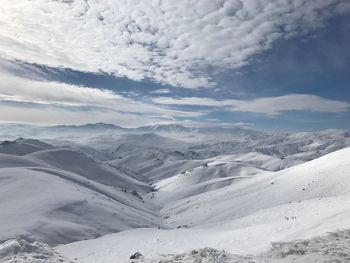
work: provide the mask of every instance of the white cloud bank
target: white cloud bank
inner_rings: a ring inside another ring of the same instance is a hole
[[[344,0],[199,0],[46,0],[1,0],[0,11],[0,57],[21,60],[26,62],[93,72],[106,72],[136,80],[150,78],[157,82],[189,88],[207,87],[214,84],[204,72],[209,65],[219,69],[236,69],[248,63],[251,57],[269,48],[276,40],[306,33],[322,25],[326,19],[333,15],[339,4],[344,4]]]
[[[182,105],[203,106],[219,108],[235,112],[245,112],[265,114],[271,116],[278,115],[285,111],[301,111],[324,112],[335,113],[348,111],[350,104],[347,102],[328,99],[314,95],[306,94],[289,94],[284,96],[259,98],[250,100],[237,100],[231,99],[221,100],[217,100],[209,98],[192,97],[184,98],[172,98],[162,97],[152,99],[156,103],[164,105]]]
[[[98,122],[108,122],[130,127],[158,123],[165,123],[174,122],[176,117],[192,118],[204,115],[206,112],[194,112],[170,109],[163,105],[162,106],[135,100],[125,97],[110,90],[105,90],[56,82],[50,82],[40,78],[34,79],[28,77],[28,72],[17,66],[0,59],[0,121],[11,121],[40,123],[63,124],[80,124]]]

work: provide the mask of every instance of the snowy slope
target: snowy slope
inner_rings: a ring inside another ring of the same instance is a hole
[[[158,226],[158,216],[154,211],[152,206],[147,204],[131,191],[127,192],[103,185],[91,180],[86,179],[78,175],[59,170],[40,168],[2,168],[0,172],[0,210],[2,211],[0,219],[0,241],[21,236],[30,237],[41,240],[49,244],[60,244],[99,236],[104,234],[137,227]]]
[[[350,228],[350,178],[349,174],[350,166],[350,148],[346,148],[309,162],[278,172],[266,172],[206,194],[195,195],[187,199],[173,203],[164,208],[163,214],[170,217],[165,220],[172,229],[167,230],[159,229],[138,229],[105,236],[94,240],[78,242],[59,247],[59,251],[70,258],[77,257],[77,262],[113,262],[117,257],[122,263],[138,250],[148,258],[159,254],[182,253],[191,249],[210,247],[236,254],[260,253],[270,248],[272,242],[293,240],[318,236],[339,229]],[[177,226],[187,225],[191,228],[184,227],[177,229]]]
[[[201,164],[196,167],[188,169],[171,177],[157,181],[154,185],[158,192],[154,194],[154,198],[155,202],[159,202],[164,205],[169,206],[170,203],[189,197],[205,193],[209,195],[213,191],[234,184],[238,181],[257,175],[265,171],[265,170],[259,167],[241,162],[232,161],[228,156],[220,156],[204,160]]]
[[[215,191],[211,191],[210,195],[205,193],[173,203],[163,208],[163,214],[169,217],[167,221],[171,222],[171,225],[181,225],[185,224],[194,225],[199,225],[205,223],[214,223],[222,220],[239,218],[253,213],[260,210],[267,209],[282,205],[302,205],[297,201],[304,200],[311,200],[321,198],[335,197],[349,192],[350,178],[348,171],[350,170],[350,148],[346,148],[319,158],[315,160],[277,172],[265,172],[254,177],[240,180],[233,184]]]
[[[108,164],[96,160],[91,156],[83,152],[71,148],[43,147],[30,154],[22,155],[23,151],[27,149],[28,141],[32,144],[46,146],[39,141],[27,140],[20,139],[10,143],[6,146],[11,154],[0,154],[0,241],[18,237],[28,237],[43,241],[49,244],[60,244],[94,237],[131,228],[157,226],[161,224],[156,206],[146,200],[144,195],[152,191],[152,187],[146,183],[132,177],[125,173],[112,167]]]
[[[13,138],[16,133],[23,134],[30,133],[45,141],[19,138],[13,141],[5,141],[0,143],[0,242],[13,238],[19,238],[39,240],[50,245],[68,244],[57,249],[75,262],[123,262],[136,252],[141,251],[150,262],[177,258],[192,259],[191,248],[205,254],[205,246],[235,254],[258,254],[271,247],[271,242],[285,241],[322,235],[329,231],[350,227],[349,219],[350,213],[350,147],[350,131],[333,130],[311,133],[269,134],[238,127],[186,127],[178,125],[160,125],[129,129],[107,124],[96,124],[77,126],[36,127],[32,126],[0,124],[0,138]],[[9,247],[18,247],[18,241],[13,243]],[[73,243],[68,243],[86,239],[92,240]],[[26,253],[17,255],[23,260]],[[157,254],[171,254],[159,258]]]
[[[350,146],[350,140],[349,131],[333,130],[311,133],[277,134],[269,135],[262,133],[254,133],[250,130],[241,129],[239,134],[232,133],[231,139],[223,142],[218,142],[209,139],[206,133],[201,134],[207,138],[206,143],[201,142],[193,143],[189,143],[184,148],[182,143],[176,145],[182,146],[174,151],[167,148],[162,148],[163,142],[157,143],[153,142],[148,146],[142,146],[128,142],[115,144],[110,146],[115,157],[110,163],[119,167],[123,167],[142,175],[155,181],[170,177],[183,172],[197,167],[209,161],[213,157],[224,158],[229,161],[241,162],[247,165],[258,167],[260,169],[275,171],[282,170],[317,158],[337,150]],[[187,132],[193,132],[193,129],[176,126],[156,126],[153,130],[150,126],[147,131],[166,132],[172,131]],[[195,129],[198,133],[201,130]],[[178,135],[178,140],[182,137]]]
[[[0,142],[0,153],[2,154],[23,155],[24,155],[38,151],[44,150],[53,148],[53,146],[40,141],[39,140],[29,139],[18,138],[18,139],[12,141],[6,140],[2,142]]]
[[[130,188],[143,192],[148,192],[152,189],[149,185],[136,180],[122,173],[108,165],[97,161],[91,156],[82,152],[67,148],[58,148],[60,149],[45,150],[28,155],[28,157],[45,162],[53,167],[80,175],[86,178],[106,185],[111,186],[129,189]]]
[[[21,156],[6,154],[0,154],[0,168],[22,167],[48,167],[49,165],[39,160],[34,159],[27,156]]]
[[[200,160],[194,161],[191,159],[187,159],[181,152],[151,147],[138,147],[132,146],[128,144],[123,144],[118,146],[114,153],[117,158],[109,163],[114,167],[124,167],[134,171],[139,174],[141,174],[148,178],[152,180],[156,180],[160,178],[165,178],[173,175],[178,172],[183,171],[190,167],[194,167],[199,165],[202,163]]]

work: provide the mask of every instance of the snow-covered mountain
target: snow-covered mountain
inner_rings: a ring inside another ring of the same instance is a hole
[[[53,148],[53,146],[40,141],[39,140],[19,138],[13,141],[6,140],[1,142],[0,145],[0,154],[1,154],[24,155],[38,151],[43,150],[49,149]]]
[[[60,244],[83,239],[96,237],[108,233],[138,227],[158,226],[160,222],[153,205],[144,201],[142,195],[151,192],[152,188],[149,184],[142,182],[122,171],[116,169],[108,164],[96,160],[86,153],[73,149],[48,146],[49,149],[41,149],[23,156],[23,150],[27,148],[27,143],[24,144],[22,139],[11,142],[6,146],[12,154],[0,154],[0,195],[1,199],[0,208],[3,212],[0,218],[0,240],[5,240],[19,236],[43,241],[49,244]],[[36,141],[40,145],[46,145]],[[19,152],[22,156],[18,156]]]
[[[145,256],[144,260],[134,262],[157,262],[158,254],[171,254],[185,258],[191,258],[187,251],[195,249],[209,257],[216,251],[204,247],[209,247],[244,256],[231,256],[227,253],[228,262],[239,262],[245,258],[259,260],[256,256],[271,248],[271,242],[288,241],[303,238],[313,238],[329,232],[350,227],[347,219],[350,215],[350,176],[350,131],[332,130],[313,132],[271,134],[244,127],[189,127],[178,125],[160,125],[135,128],[126,128],[102,123],[79,126],[32,126],[16,124],[0,124],[0,191],[0,241],[12,240],[0,246],[0,257],[12,258],[19,250],[18,259],[33,256],[25,247],[29,247],[52,256],[53,260],[71,260],[75,262],[126,262],[131,255],[139,251]],[[45,244],[55,246],[60,255]]]
[[[239,180],[225,187],[199,193],[192,189],[192,195],[183,197],[183,187],[171,187],[167,184],[159,183],[159,192],[155,193],[154,199],[162,202],[164,195],[167,201],[162,204],[161,214],[165,223],[171,229],[138,229],[105,236],[98,239],[78,242],[59,247],[58,251],[71,258],[77,258],[77,262],[112,262],[117,257],[124,263],[131,255],[138,251],[148,257],[153,257],[159,254],[171,254],[182,253],[191,249],[210,247],[236,254],[260,254],[271,247],[271,242],[284,241],[290,241],[302,238],[310,238],[341,229],[350,228],[350,223],[348,219],[350,215],[350,178],[348,172],[350,168],[350,148],[346,148],[309,162],[278,172],[265,172]],[[188,183],[187,178],[183,176],[184,184]]]
[[[246,127],[232,125],[227,127],[223,126],[184,126],[176,124],[146,126],[135,128],[125,128],[112,124],[100,123],[81,125],[69,125],[47,126],[37,126],[22,124],[16,124],[0,123],[0,127],[1,131],[0,138],[7,139],[14,139],[18,137],[37,137],[51,139],[66,139],[73,136],[74,137],[80,139],[88,137],[89,139],[105,135],[111,137],[120,135],[121,134],[154,134],[186,142],[186,143],[201,142],[209,140],[214,141],[224,141],[231,140],[235,137],[242,139],[248,139],[259,138],[266,135],[262,132]]]

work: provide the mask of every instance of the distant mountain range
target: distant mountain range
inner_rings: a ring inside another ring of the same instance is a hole
[[[169,247],[181,252],[200,247],[209,247],[234,253],[238,250],[247,253],[263,252],[269,248],[271,242],[318,236],[342,228],[349,228],[350,197],[348,172],[350,168],[350,130],[330,130],[311,132],[271,134],[239,126],[227,127],[190,127],[179,125],[158,125],[135,128],[124,128],[111,124],[98,123],[76,126],[38,126],[18,124],[0,124],[0,241],[12,239],[0,246],[0,262],[10,262],[14,258],[27,259],[45,253],[59,262],[68,258],[75,262],[124,262],[139,250],[148,257],[157,254],[169,254]],[[52,246],[60,245],[59,250],[66,258],[56,254],[48,245],[31,242],[40,241]]]

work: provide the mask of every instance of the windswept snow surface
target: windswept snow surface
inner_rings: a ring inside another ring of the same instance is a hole
[[[224,251],[220,251],[210,248],[206,248],[202,249],[194,250],[184,253],[179,254],[171,255],[173,254],[167,255],[163,255],[157,256],[153,258],[147,258],[141,257],[135,260],[130,260],[129,263],[157,263],[161,262],[178,263],[193,263],[195,262],[206,263],[258,263],[259,261],[254,259],[252,256],[242,256],[229,254]]]
[[[178,263],[192,263],[196,262],[207,263],[289,263],[331,262],[346,263],[350,261],[350,233],[348,230],[331,233],[325,236],[308,239],[282,243],[274,243],[271,249],[264,253],[255,256],[249,255],[243,256],[230,254],[230,253],[209,248],[200,249],[178,254],[162,255],[151,258],[146,258],[142,256],[138,259],[128,261],[131,263],[157,263],[161,262]]]
[[[32,242],[21,239],[16,239],[14,240],[9,240],[0,245],[0,262],[3,263],[71,263],[74,261],[71,261],[59,254],[52,248],[46,244],[35,241],[36,242]]]
[[[156,263],[164,262],[171,263],[272,263],[293,263],[328,262],[347,263],[350,259],[350,230],[339,231],[328,234],[324,236],[314,238],[281,243],[274,243],[268,251],[257,255],[242,255],[232,254],[222,250],[217,250],[209,247],[184,252],[179,254],[158,255],[153,257],[145,257],[139,252],[134,253],[129,260],[123,261],[117,255],[112,261],[108,260],[108,254],[103,258],[95,262]],[[5,263],[70,263],[80,261],[76,257],[72,261],[58,253],[58,252],[44,243],[28,241],[21,239],[7,241],[0,245],[0,262]]]

